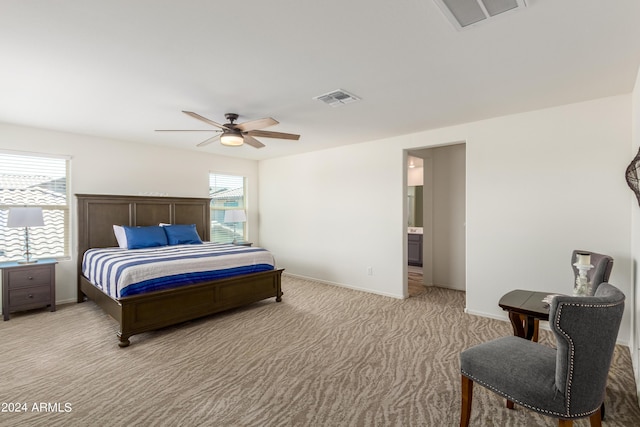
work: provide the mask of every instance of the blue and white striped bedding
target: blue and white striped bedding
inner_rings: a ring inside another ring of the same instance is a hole
[[[275,270],[275,261],[272,254],[263,248],[205,242],[197,245],[175,245],[131,250],[129,249],[111,248],[91,249],[85,252],[82,265],[83,275],[94,285],[113,298],[123,297],[216,279],[271,270]]]

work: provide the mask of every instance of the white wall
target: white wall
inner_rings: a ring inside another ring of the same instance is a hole
[[[295,156],[261,161],[259,170],[261,243],[275,252],[279,265],[289,273],[400,298],[406,295],[406,242],[404,190],[406,179],[403,150],[466,141],[466,185],[467,309],[471,313],[507,319],[496,303],[501,295],[515,288],[568,293],[572,291],[571,251],[576,248],[587,249],[612,255],[616,259],[611,281],[628,295],[631,290],[631,266],[630,247],[631,215],[629,207],[632,196],[624,180],[631,144],[631,95],[624,95],[499,118]],[[621,342],[629,342],[631,326],[627,309],[619,336]],[[373,274],[367,275],[369,265]]]
[[[285,267],[287,273],[320,279],[327,282],[397,297],[403,296],[402,283],[397,281],[402,274],[407,242],[406,217],[406,175],[402,149],[389,152],[371,144],[372,151],[364,151],[366,145],[346,145],[340,148],[260,162],[260,242],[273,252],[279,267]],[[370,266],[373,275],[367,275]],[[394,156],[391,163],[388,155]]]
[[[249,239],[258,243],[258,199],[257,184],[258,166],[256,161],[209,155],[204,151],[178,150],[149,145],[10,125],[0,124],[0,150],[16,150],[26,152],[68,155],[72,156],[71,164],[70,191],[72,198],[72,213],[76,211],[74,194],[110,194],[133,195],[144,193],[166,193],[170,196],[199,197],[208,197],[208,175],[210,171],[247,176],[249,190],[247,223]],[[60,260],[56,270],[56,299],[58,303],[76,301],[76,254],[77,240],[75,215],[72,215],[72,259]]]

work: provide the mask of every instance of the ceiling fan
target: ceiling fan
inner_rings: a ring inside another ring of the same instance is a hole
[[[239,116],[234,113],[230,113],[224,114],[229,123],[224,124],[220,124],[191,111],[181,111],[194,118],[221,129],[215,130],[218,134],[201,142],[196,145],[199,147],[207,145],[219,139],[223,145],[232,146],[240,146],[246,143],[256,148],[263,148],[265,145],[253,137],[260,137],[275,138],[293,140],[298,140],[301,135],[287,133],[259,130],[264,128],[278,124],[279,122],[272,118],[264,118],[241,123],[235,123]],[[156,130],[159,131],[210,131],[208,130],[182,130],[173,129],[169,130]]]

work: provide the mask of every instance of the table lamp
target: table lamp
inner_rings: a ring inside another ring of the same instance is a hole
[[[236,210],[225,210],[224,223],[233,223],[233,232],[234,238],[232,243],[235,244],[237,243],[236,232],[236,223],[241,222],[245,222],[246,218],[245,211],[241,209]]]
[[[16,207],[14,208],[10,208],[8,215],[7,226],[13,228],[24,227],[25,231],[25,259],[17,262],[21,264],[27,264],[36,263],[38,260],[32,260],[31,257],[29,235],[29,227],[39,227],[44,226],[42,207]]]

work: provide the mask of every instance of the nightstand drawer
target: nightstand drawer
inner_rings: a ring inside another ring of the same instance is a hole
[[[13,289],[9,290],[9,303],[11,311],[25,308],[26,306],[40,307],[51,303],[51,289],[49,285],[43,285],[45,286],[29,287],[25,287],[17,289]]]
[[[14,289],[22,287],[27,287],[41,285],[49,285],[51,281],[51,272],[52,270],[50,266],[45,266],[39,267],[31,267],[27,269],[20,269],[22,268],[13,269],[8,272],[9,280],[9,289]]]

